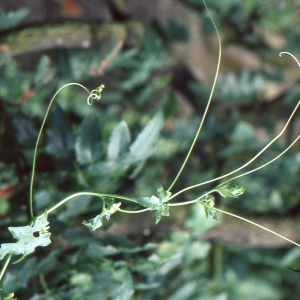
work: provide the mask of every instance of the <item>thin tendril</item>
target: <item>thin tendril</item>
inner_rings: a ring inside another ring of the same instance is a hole
[[[300,244],[297,243],[292,240],[287,238],[282,235],[277,233],[274,231],[267,228],[252,221],[243,217],[239,216],[229,212],[213,207],[214,208],[212,209],[217,211],[228,215],[239,219],[249,223],[260,228],[273,234],[295,245],[300,248]],[[210,209],[213,208],[209,206],[202,203],[198,203]]]
[[[2,267],[0,274],[0,281],[1,281],[3,276],[10,261],[13,254],[10,253],[7,257],[5,261],[3,266]]]
[[[188,160],[200,133],[208,112],[208,111],[216,85],[220,66],[222,49],[220,36],[218,30],[210,12],[207,6],[205,1],[203,0],[203,2],[207,11],[209,15],[209,17],[213,25],[217,35],[219,47],[218,60],[215,76],[208,102],[207,103],[201,122],[198,129],[191,146],[183,163],[180,169],[172,183],[168,189],[167,192],[171,192],[170,191],[174,185],[181,174]]]
[[[73,194],[61,200],[49,209],[47,209],[46,213],[48,214],[52,212],[65,203],[74,198],[79,196],[90,195],[88,196],[93,196],[101,198],[105,197],[114,198],[121,200],[125,200],[130,201],[136,203],[138,203],[136,199],[134,198],[121,195],[111,194],[106,194],[90,192],[80,192]],[[35,218],[39,219],[43,217],[45,213],[43,213],[37,217]]]
[[[56,97],[61,90],[68,86],[75,85],[82,87],[82,88],[88,92],[89,96],[87,99],[87,104],[91,106],[94,99],[99,100],[101,97],[101,91],[106,87],[102,84],[96,89],[91,92],[85,87],[83,85],[76,83],[69,83],[60,88],[54,95],[51,100],[49,104],[43,121],[36,141],[34,152],[32,165],[32,169],[30,185],[29,205],[30,207],[30,216],[33,221],[34,216],[33,213],[33,189],[35,173],[36,163],[38,145],[47,119],[49,113],[53,103]]]
[[[299,68],[300,68],[300,64],[298,60],[294,55],[289,52],[282,52],[278,55],[281,57],[282,57],[282,54],[286,54],[291,56],[297,63]]]
[[[241,177],[257,171],[265,167],[273,162],[283,155],[299,140],[300,136],[300,134],[286,149],[274,158],[268,162],[264,164],[261,166],[249,171],[232,178],[222,183],[223,184],[224,184],[231,181]]]
[[[279,134],[264,147],[261,151],[245,164],[237,169],[219,177],[194,185],[191,186],[181,190],[170,197],[169,200],[170,200],[175,197],[184,192],[197,187],[219,180],[232,175],[237,172],[243,169],[253,162],[255,160],[269,147],[283,134],[291,120],[294,115],[300,104],[300,101],[299,101],[289,118],[285,125]],[[273,158],[272,163],[274,160]]]
[[[117,210],[121,212],[132,214],[145,212],[150,210],[150,208],[142,209],[143,210],[131,211],[118,208]]]

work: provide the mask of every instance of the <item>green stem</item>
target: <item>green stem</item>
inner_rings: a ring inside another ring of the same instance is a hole
[[[219,48],[218,61],[215,75],[214,80],[209,98],[200,124],[196,134],[185,159],[180,169],[175,178],[166,192],[170,192],[170,191],[175,184],[177,180],[181,174],[188,160],[196,142],[200,133],[208,112],[210,105],[217,81],[220,66],[222,49],[220,36],[218,30],[210,12],[204,0],[203,1],[203,2],[205,6],[215,30],[218,38]]]
[[[131,214],[140,213],[145,212],[150,210],[150,208],[142,209],[143,210],[131,211],[125,210],[118,208],[118,211]]]
[[[224,184],[236,179],[249,174],[257,171],[265,167],[273,162],[286,153],[300,138],[300,134],[286,149],[274,158],[268,162],[259,167],[256,168],[244,173],[234,177],[222,183],[223,184]]]
[[[280,234],[276,233],[276,232],[265,227],[259,224],[248,219],[237,215],[220,209],[201,203],[198,204],[200,204],[207,208],[215,210],[222,213],[239,219],[249,223],[260,228],[273,234],[295,245],[300,248],[300,244],[297,243],[292,240],[287,238]]]
[[[32,220],[34,219],[33,208],[33,189],[35,173],[36,163],[38,145],[44,128],[45,123],[52,105],[56,97],[61,90],[68,86],[72,85],[76,85],[81,87],[86,90],[89,94],[91,94],[89,90],[82,85],[77,83],[69,83],[60,88],[54,95],[51,100],[49,104],[43,121],[36,141],[34,152],[32,167],[32,171],[30,185],[29,205],[30,207],[30,216]]]
[[[2,267],[0,275],[0,281],[1,281],[4,274],[9,263],[12,256],[12,254],[9,254],[6,259],[3,266]]]
[[[184,192],[203,185],[217,181],[232,175],[237,172],[240,171],[249,165],[254,161],[282,135],[286,129],[300,104],[300,101],[299,101],[290,116],[285,125],[279,134],[273,139],[260,151],[250,160],[246,163],[240,167],[226,174],[207,181],[203,182],[193,185],[181,190],[170,197],[169,200],[170,200],[176,197],[180,194]],[[298,140],[299,136],[298,136],[292,144],[279,155],[277,157],[266,164],[247,173],[247,174],[258,170],[272,162],[278,158],[289,149],[290,149],[293,144]],[[246,173],[245,173],[237,177],[240,177],[246,174]]]
[[[138,203],[136,199],[134,198],[129,197],[120,195],[112,194],[107,194],[88,192],[78,192],[63,199],[49,209],[47,210],[47,214],[51,213],[52,212],[65,203],[70,200],[76,197],[86,195],[95,196],[100,198],[107,197],[130,201],[136,203]],[[37,219],[39,219],[44,216],[45,212],[37,217]]]

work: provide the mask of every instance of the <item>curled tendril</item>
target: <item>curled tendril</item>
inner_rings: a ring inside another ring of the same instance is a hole
[[[105,87],[104,83],[103,85],[102,83],[99,87],[91,91],[89,97],[87,99],[87,103],[88,105],[92,105],[94,100],[100,100],[102,95],[101,94],[102,91]]]
[[[282,54],[286,54],[291,56],[297,63],[300,69],[300,64],[298,60],[294,55],[289,52],[281,52],[279,55],[281,58]]]

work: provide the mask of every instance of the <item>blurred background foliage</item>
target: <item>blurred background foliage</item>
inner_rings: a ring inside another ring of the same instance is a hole
[[[50,99],[61,86],[70,82],[79,82],[91,90],[103,83],[107,86],[100,101],[88,107],[85,92],[76,86],[66,88],[60,93],[47,122],[38,153],[34,197],[35,211],[39,213],[72,193],[83,190],[132,196],[149,196],[155,193],[156,181],[167,188],[181,165],[199,124],[210,90],[211,75],[215,71],[217,47],[215,33],[201,0],[152,1],[142,4],[137,0],[100,1],[61,0],[57,1],[23,2],[10,1],[0,4],[0,133],[0,197],[1,243],[11,241],[7,226],[24,226],[29,222],[28,201],[32,157],[37,134]],[[170,217],[165,217],[156,227],[154,214],[129,215],[115,214],[92,234],[80,223],[100,213],[102,206],[98,199],[85,196],[71,201],[49,216],[53,243],[46,248],[38,248],[34,254],[17,265],[10,265],[2,283],[6,292],[14,291],[18,299],[168,299],[177,300],[215,299],[299,299],[299,274],[288,268],[299,269],[300,250],[241,222],[226,218],[220,223],[206,218],[201,206],[172,208]],[[204,127],[189,161],[173,192],[186,187],[224,174],[242,165],[250,159],[279,132],[298,100],[300,72],[290,57],[278,57],[279,51],[289,51],[296,55],[300,52],[299,2],[295,0],[232,0],[228,1],[206,0],[221,34],[224,51],[221,71],[212,105]],[[263,170],[237,180],[247,190],[241,198],[232,200],[216,199],[217,206],[238,213],[299,241],[299,176],[300,160],[298,144],[283,157]],[[284,135],[252,165],[258,166],[278,155],[299,135],[299,120],[295,117]],[[163,112],[165,120],[163,128],[156,127],[152,141],[145,141],[151,149],[132,152],[131,143],[159,111]],[[207,190],[212,186],[182,194],[176,201],[192,199]],[[133,209],[137,207],[123,203],[122,208]],[[112,148],[115,142],[121,147],[116,151]]]

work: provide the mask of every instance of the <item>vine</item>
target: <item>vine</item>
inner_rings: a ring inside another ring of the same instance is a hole
[[[222,54],[221,41],[218,30],[207,6],[204,0],[203,1],[216,32],[219,45],[219,53],[215,76],[208,101],[201,121],[195,136],[186,156],[177,174],[167,190],[165,190],[158,182],[156,185],[156,195],[133,198],[121,195],[90,192],[79,192],[71,195],[61,200],[41,214],[35,215],[33,209],[33,193],[37,155],[38,147],[46,121],[53,103],[60,91],[65,88],[71,86],[78,86],[84,89],[88,93],[87,104],[92,105],[94,100],[100,100],[102,91],[106,87],[102,84],[91,92],[85,87],[78,83],[69,83],[60,88],[54,95],[49,104],[39,131],[34,150],[29,196],[29,207],[31,222],[26,226],[8,228],[17,242],[2,244],[0,250],[0,260],[6,258],[0,273],[0,281],[1,281],[13,255],[22,255],[22,257],[12,263],[18,263],[26,256],[34,251],[37,246],[48,246],[51,242],[49,228],[48,215],[67,202],[79,196],[87,195],[97,197],[103,202],[102,212],[91,220],[81,222],[92,231],[102,226],[103,218],[108,220],[112,214],[117,212],[130,213],[142,213],[146,211],[155,211],[156,223],[159,222],[162,216],[169,216],[169,207],[188,205],[197,203],[203,206],[207,217],[217,219],[217,212],[229,215],[249,223],[273,234],[299,247],[299,244],[273,231],[250,220],[224,210],[215,207],[213,194],[217,193],[224,197],[238,197],[244,193],[244,188],[230,182],[238,178],[260,170],[278,159],[288,151],[299,139],[300,135],[283,151],[270,161],[258,167],[231,178],[231,176],[247,167],[252,163],[264,152],[284,133],[300,104],[299,101],[280,133],[274,138],[260,151],[255,156],[242,166],[226,174],[185,188],[172,194],[172,190],[183,171],[198,138],[206,118],[212,99],[218,77]],[[195,199],[176,203],[170,202],[183,193],[215,181],[221,180],[229,177],[229,179],[212,189],[204,193]],[[125,210],[121,208],[122,201],[129,201],[141,205],[144,209],[133,211]],[[0,296],[5,299],[13,299],[13,293],[6,294],[1,287],[0,292]],[[280,57],[284,54],[290,55],[297,63],[300,68],[300,62],[290,52],[280,52]],[[162,120],[162,116],[158,115],[159,120]],[[34,235],[37,231],[38,236]]]

